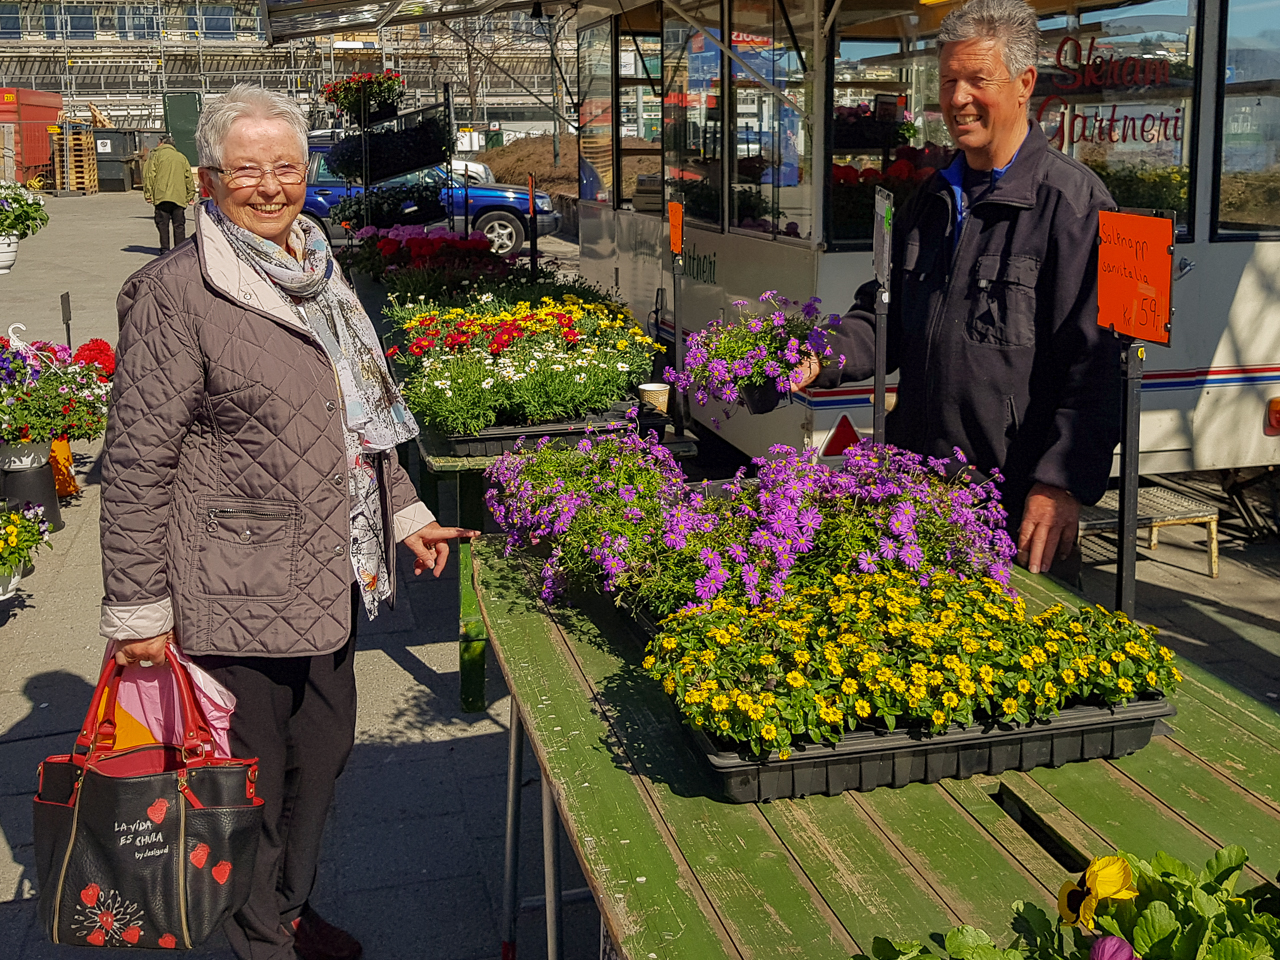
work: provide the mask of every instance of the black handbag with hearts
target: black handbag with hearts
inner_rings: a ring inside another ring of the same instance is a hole
[[[188,949],[198,946],[248,898],[262,821],[262,800],[255,795],[257,761],[215,756],[212,734],[195,698],[189,674],[173,657],[168,657],[182,706],[183,742],[115,749],[115,700],[123,668],[111,661],[105,666],[72,753],[49,757],[40,765],[39,788],[34,801],[34,827],[41,925],[55,943],[95,946]]]

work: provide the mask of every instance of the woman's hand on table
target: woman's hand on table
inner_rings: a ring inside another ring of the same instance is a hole
[[[415,555],[414,572],[416,576],[430,569],[437,578],[444,570],[449,552],[448,541],[455,538],[470,539],[481,535],[481,531],[457,527],[442,527],[437,521],[433,522],[411,534],[402,541]]]
[[[165,663],[167,643],[176,640],[172,630],[163,634],[155,637],[130,641],[116,641],[114,659],[120,666],[129,666],[144,661],[157,665]]]

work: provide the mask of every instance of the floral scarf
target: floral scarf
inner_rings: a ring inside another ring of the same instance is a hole
[[[233,223],[212,201],[205,208],[237,255],[297,306],[307,326],[327,354],[337,374],[343,405],[351,503],[351,560],[369,618],[375,617],[379,600],[390,596],[391,586],[386,561],[386,537],[390,534],[382,521],[375,456],[417,436],[418,428],[387,368],[373,324],[350,288],[338,278],[327,240],[316,226],[301,217],[292,225],[289,246],[300,253],[296,258],[283,248]]]

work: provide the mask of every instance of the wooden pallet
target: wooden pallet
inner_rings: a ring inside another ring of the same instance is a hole
[[[56,189],[96,194],[99,190],[96,142],[91,132],[75,132],[68,134],[57,132],[51,134],[51,151],[53,157]]]

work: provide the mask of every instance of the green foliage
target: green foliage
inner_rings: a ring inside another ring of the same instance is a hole
[[[49,542],[49,523],[45,521],[43,507],[28,505],[21,509],[0,514],[0,574],[8,575],[30,564],[36,551]]]
[[[1123,164],[1112,167],[1105,163],[1089,164],[1102,180],[1119,206],[1157,210],[1172,210],[1176,212],[1178,222],[1185,224],[1188,207],[1188,189],[1190,177],[1186,168],[1180,165],[1156,166],[1144,162],[1137,164]]]
[[[609,408],[647,377],[657,345],[637,326],[626,307],[598,296],[592,303],[574,297],[533,299],[527,290],[506,286],[503,297],[483,292],[460,306],[444,309],[421,300],[402,306],[395,300],[388,313],[405,343],[405,349],[392,348],[405,373],[404,394],[412,410],[430,429],[445,435],[470,435],[495,424],[519,426],[573,419]]]
[[[17,183],[0,180],[0,237],[15,236],[20,240],[37,232],[49,222],[49,216],[45,209],[43,197]]]
[[[527,265],[513,265],[505,272],[472,272],[461,275],[438,269],[403,269],[387,274],[383,278],[393,296],[403,304],[430,303],[442,309],[457,306],[463,306],[487,294],[492,296],[500,303],[510,307],[522,300],[539,303],[546,296],[558,301],[570,296],[589,302],[603,302],[613,298],[588,281],[575,275],[570,277],[557,274],[553,263],[540,266],[538,282],[531,281],[531,271]]]
[[[330,171],[347,180],[363,183],[363,151],[367,142],[369,162],[369,182],[373,184],[414,171],[432,167],[446,160],[451,146],[446,119],[438,116],[425,117],[415,126],[402,130],[379,130],[346,137],[334,144],[329,151],[326,162]]]
[[[369,223],[365,223],[365,201],[358,195],[347,197],[334,207],[331,216],[334,221],[346,225],[353,231],[368,226],[387,228],[397,225],[428,224],[442,219],[447,214],[440,200],[441,185],[437,183],[419,183],[371,188],[368,192]],[[407,213],[404,209],[406,205],[415,206],[416,210]]]
[[[1122,851],[1117,853],[1130,863],[1139,895],[1133,900],[1103,900],[1096,916],[1103,933],[1125,940],[1141,960],[1269,960],[1280,954],[1280,919],[1263,909],[1266,887],[1237,895],[1234,888],[1249,858],[1242,847],[1232,845],[1219,850],[1199,871],[1161,851],[1148,863]],[[1063,927],[1054,925],[1038,906],[1015,901],[1011,929],[1015,936],[1008,950],[998,951],[984,932],[962,925],[945,934],[942,956],[960,960],[1088,960],[1092,941],[1073,927],[1069,943]],[[905,960],[929,952],[917,943],[896,943],[882,954],[878,947],[886,941],[876,937],[873,960]]]
[[[362,104],[369,111],[399,103],[405,93],[405,88],[399,73],[386,69],[381,75],[369,72],[357,73],[325,84],[321,91],[321,99],[337,106],[339,110],[353,120],[358,121],[362,114]]]

